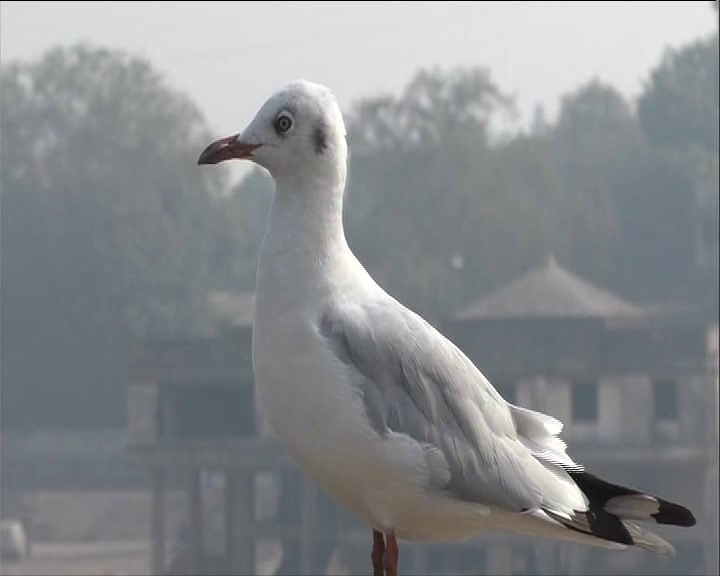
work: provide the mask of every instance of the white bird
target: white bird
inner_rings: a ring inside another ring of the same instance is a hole
[[[640,491],[612,484],[587,473],[567,455],[565,443],[558,437],[563,425],[553,417],[506,402],[467,356],[425,320],[386,293],[373,279],[348,246],[343,227],[343,205],[347,168],[346,134],[341,110],[329,88],[310,82],[297,80],[271,96],[242,133],[210,143],[197,162],[210,165],[229,159],[248,159],[268,170],[277,184],[259,258],[252,346],[253,369],[266,418],[291,456],[334,499],[369,524],[373,531],[373,574],[397,575],[398,550],[396,539],[459,541],[490,528],[614,548],[633,546],[672,556],[674,548],[660,537],[640,528],[634,520],[692,527],[696,520],[688,509]]]

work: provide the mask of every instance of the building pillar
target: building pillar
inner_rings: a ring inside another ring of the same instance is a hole
[[[558,545],[558,554],[560,558],[559,566],[556,567],[566,573],[581,576],[585,574],[587,549],[579,544],[564,543]]]
[[[705,574],[717,574],[720,563],[720,555],[718,549],[718,538],[720,538],[720,520],[718,510],[718,465],[710,463],[707,468],[703,504],[706,510],[706,533],[704,546],[705,554]]]
[[[706,418],[707,422],[706,435],[706,444],[708,448],[707,468],[703,504],[706,510],[706,516],[705,569],[707,574],[716,574],[720,565],[720,556],[717,543],[720,536],[720,513],[718,509],[718,486],[719,480],[718,457],[719,430],[718,403],[720,399],[719,388],[719,359],[720,341],[718,325],[716,324],[708,329],[707,336],[707,364],[706,368],[707,378],[707,392],[705,398],[707,409]]]
[[[162,575],[165,571],[166,525],[165,521],[166,517],[166,500],[165,496],[166,484],[166,473],[164,469],[155,467],[152,471],[152,484],[151,533],[151,571],[153,575]]]
[[[227,564],[231,570],[234,568],[232,555],[234,546],[233,537],[235,533],[235,527],[236,523],[234,502],[235,496],[235,475],[233,470],[230,469],[225,471],[224,496],[224,539],[223,554]]]
[[[255,553],[255,490],[254,475],[251,469],[235,469],[228,472],[227,484],[232,486],[227,494],[226,505],[228,509],[228,547],[227,551],[231,569],[236,574],[254,574],[256,570]]]
[[[546,396],[547,380],[543,377],[537,377],[530,380],[530,387],[531,409],[542,412],[546,412]]]
[[[521,548],[514,549],[510,543],[494,542],[489,542],[484,545],[485,551],[484,565],[485,573],[496,574],[512,574],[516,573],[514,563],[514,553]]]
[[[535,569],[535,573],[539,575],[550,575],[558,573],[558,568],[556,560],[556,552],[557,544],[551,542],[535,544],[535,560],[536,564]]]
[[[202,511],[201,495],[200,476],[200,471],[193,467],[190,472],[189,491],[190,528],[191,540],[189,559],[191,573],[199,573],[201,569],[201,565],[203,553],[203,527],[204,521]]]
[[[427,553],[426,548],[423,544],[415,545],[413,553],[413,573],[418,574],[424,574],[428,573],[427,568],[428,563],[427,560]]]
[[[301,479],[300,528],[299,540],[300,548],[300,561],[301,571],[306,574],[310,574],[317,573],[320,568],[317,556],[319,540],[317,510],[317,489],[314,483],[307,476],[302,475]]]
[[[707,330],[706,370],[707,386],[708,391],[705,397],[705,404],[708,411],[706,415],[707,425],[707,442],[711,448],[716,451],[720,440],[720,421],[718,417],[718,403],[720,400],[719,385],[720,379],[720,333],[717,323]]]

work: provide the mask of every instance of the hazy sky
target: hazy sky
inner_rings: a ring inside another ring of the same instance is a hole
[[[717,26],[710,2],[259,2],[145,2],[2,2],[0,22],[0,58],[5,61],[38,57],[48,47],[82,41],[123,49],[148,58],[174,86],[188,92],[200,106],[214,131],[220,135],[240,130],[267,96],[283,84],[300,76],[332,87],[344,108],[362,96],[400,90],[419,67],[428,66],[487,65],[499,86],[515,96],[523,119],[528,120],[536,103],[544,103],[551,118],[556,111],[560,96],[596,76],[612,84],[628,96],[636,95],[666,47],[679,45],[708,34]]]

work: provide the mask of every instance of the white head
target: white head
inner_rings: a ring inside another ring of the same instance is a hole
[[[347,156],[346,132],[340,108],[334,96],[328,88],[308,81],[300,80],[290,84],[270,97],[259,110],[254,118],[242,133],[221,139],[209,145],[200,156],[197,164],[214,164],[231,159],[248,159],[267,169],[276,180],[287,180],[294,181],[308,179],[344,178]]]

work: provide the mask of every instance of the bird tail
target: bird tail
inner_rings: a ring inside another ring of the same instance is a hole
[[[682,506],[643,492],[605,481],[583,470],[567,469],[569,475],[588,500],[588,510],[568,516],[549,510],[543,510],[551,518],[570,529],[585,533],[606,541],[632,546],[663,555],[674,556],[676,551],[671,544],[659,536],[640,527],[635,521],[653,522],[657,524],[690,527],[696,525],[696,520],[691,511]]]

